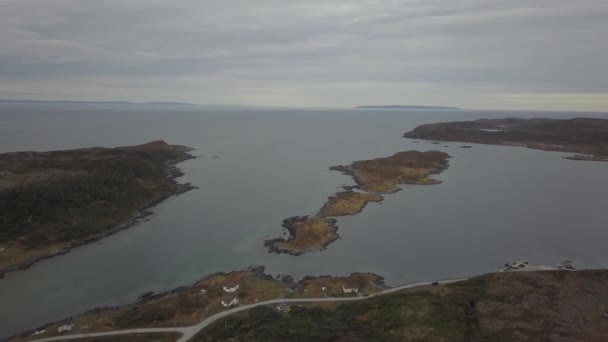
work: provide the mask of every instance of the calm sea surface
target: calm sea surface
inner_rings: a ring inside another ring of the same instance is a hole
[[[162,138],[170,143],[197,147],[197,155],[220,155],[220,159],[199,158],[180,164],[186,175],[183,179],[201,188],[170,199],[157,206],[150,220],[98,242],[75,250],[66,255],[41,262],[28,270],[12,273],[0,280],[0,337],[97,307],[131,302],[145,291],[159,291],[190,284],[208,273],[243,269],[255,265],[265,265],[270,273],[295,275],[346,274],[356,271],[370,271],[384,276],[389,284],[470,275],[493,271],[509,260],[524,258],[534,263],[554,264],[568,258],[578,267],[605,268],[608,264],[608,231],[606,211],[608,207],[608,163],[572,161],[561,158],[564,154],[519,148],[475,145],[472,149],[460,149],[458,143],[434,144],[401,138],[403,133],[423,123],[507,116],[564,118],[582,116],[608,117],[600,113],[464,111],[270,110],[211,111],[200,107],[126,105],[34,105],[0,104],[0,152],[23,150],[45,150],[138,144]],[[437,177],[445,183],[433,186],[408,186],[399,193],[385,196],[383,204],[370,204],[361,214],[338,219],[340,239],[325,251],[297,257],[266,253],[262,240],[282,235],[281,220],[289,216],[312,214],[343,184],[351,184],[351,178],[329,170],[330,166],[356,160],[380,157],[411,149],[445,151],[452,156],[449,169]]]

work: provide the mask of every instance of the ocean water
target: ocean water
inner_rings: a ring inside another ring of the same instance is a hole
[[[211,110],[194,106],[0,104],[0,152],[24,150],[45,150],[137,144],[159,139],[196,148],[195,155],[219,155],[221,159],[199,158],[179,164],[186,173],[183,179],[201,188],[172,198],[158,205],[149,221],[62,256],[40,262],[28,270],[10,273],[0,281],[0,338],[100,306],[125,304],[145,291],[159,291],[190,284],[209,273],[242,269],[263,264],[269,273],[294,275],[345,274],[357,271],[374,272],[384,276],[388,284],[471,275],[494,271],[506,262],[525,257],[533,263],[554,264],[569,258],[579,268],[605,268],[608,264],[606,213],[608,194],[608,163],[563,160],[565,154],[510,147],[475,145],[470,149],[461,149],[459,143],[432,144],[403,138],[401,134],[423,123],[513,116],[566,118],[583,116],[608,117],[606,113],[463,111],[311,110],[286,109],[252,110]],[[432,186],[405,186],[402,192],[385,196],[384,203],[368,205],[360,215],[338,218],[340,239],[323,251],[296,257],[267,253],[262,240],[282,235],[281,220],[289,216],[312,214],[343,184],[352,184],[351,178],[329,170],[329,166],[379,157],[410,149],[444,151],[452,156],[449,169],[436,177],[444,183]]]

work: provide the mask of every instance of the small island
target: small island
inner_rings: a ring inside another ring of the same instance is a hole
[[[384,198],[380,194],[389,194],[402,190],[398,185],[405,184],[431,185],[442,183],[428,176],[440,173],[448,167],[449,155],[443,152],[435,151],[422,152],[418,151],[403,151],[388,157],[357,161],[349,165],[330,166],[330,170],[341,172],[352,177],[357,185],[347,186],[348,190],[339,192],[329,198],[316,215],[312,216],[296,216],[284,220],[282,226],[290,233],[286,239],[282,237],[267,240],[263,242],[270,252],[291,254],[295,256],[314,251],[319,251],[325,249],[327,245],[339,239],[337,220],[331,217],[354,215],[362,211],[369,202],[381,202]]]
[[[539,118],[533,119],[507,118],[505,119],[482,119],[473,121],[447,122],[428,124],[418,126],[413,130],[404,134],[405,138],[475,143],[482,144],[516,146],[548,151],[569,152],[577,154],[566,158],[574,160],[597,161],[608,161],[608,120],[592,118],[558,119],[551,119]]]
[[[170,145],[163,141],[154,141],[143,145],[109,148],[98,147],[63,151],[39,152],[17,152],[0,154],[0,210],[3,214],[0,218],[2,229],[0,233],[0,277],[7,272],[26,268],[42,259],[65,253],[78,246],[90,243],[129,227],[151,213],[145,210],[169,197],[196,188],[190,184],[180,184],[175,179],[183,174],[175,165],[193,157],[189,152],[193,149],[182,146]]]

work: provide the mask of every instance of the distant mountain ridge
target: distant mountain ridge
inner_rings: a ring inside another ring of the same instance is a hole
[[[365,105],[356,107],[354,108],[358,109],[419,109],[423,110],[428,109],[435,109],[454,110],[458,110],[462,109],[457,107],[437,106],[429,106],[409,105]]]

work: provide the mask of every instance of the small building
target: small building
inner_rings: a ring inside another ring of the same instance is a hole
[[[33,334],[31,335],[34,336],[35,336],[43,334],[46,332],[46,329],[42,329],[40,330],[35,330]]]
[[[570,260],[566,260],[561,263],[557,265],[557,269],[562,270],[575,270],[574,266],[573,266],[571,261]]]
[[[60,325],[57,329],[58,333],[62,333],[70,331],[75,327],[74,323],[72,323],[68,324]]]
[[[234,305],[238,305],[239,304],[239,300],[235,297],[234,299],[229,302],[221,301],[221,304],[225,307],[230,307]]]
[[[205,289],[201,289],[200,292],[201,295],[203,295],[207,294],[207,290]]]
[[[239,289],[240,285],[238,283],[236,286],[232,287],[223,286],[223,290],[228,293],[233,293],[237,291]]]
[[[70,318],[57,322],[58,329],[57,327],[57,329],[58,333],[62,333],[72,331],[75,326],[75,324],[72,318]]]
[[[344,285],[341,287],[343,288],[343,292],[348,294],[352,293],[356,293],[355,294],[359,292],[359,289],[357,288],[348,288],[344,287]]]
[[[323,286],[321,288],[322,291],[327,291],[327,287]]]
[[[281,312],[282,313],[288,313],[291,309],[291,307],[285,303],[280,303],[280,304],[276,306],[277,311]]]

